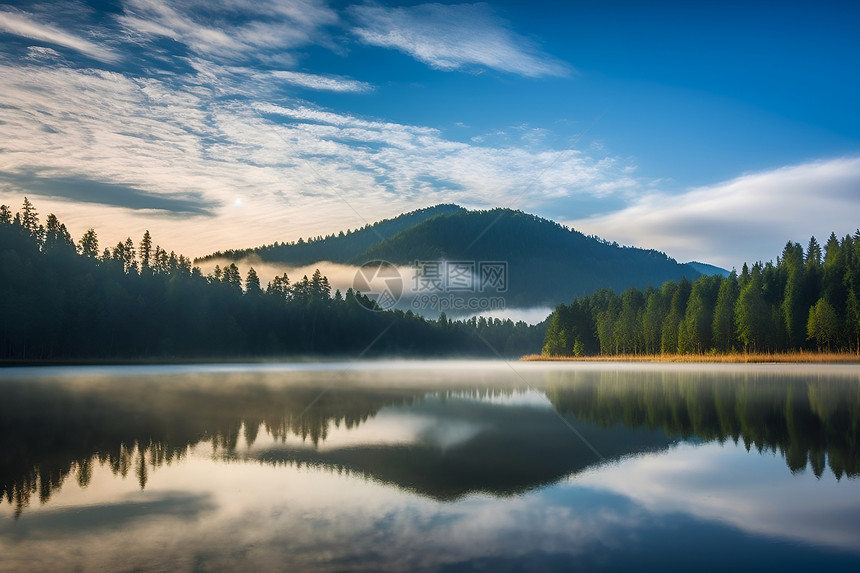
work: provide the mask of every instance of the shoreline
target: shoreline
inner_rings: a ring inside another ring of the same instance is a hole
[[[547,356],[538,354],[524,355],[519,360],[523,362],[639,362],[662,363],[732,363],[736,364],[753,363],[795,363],[818,364],[860,364],[860,355],[853,353],[836,353],[802,351],[785,353],[740,353],[718,354],[651,354],[647,355],[637,354],[603,355],[583,356],[579,357],[571,356]]]

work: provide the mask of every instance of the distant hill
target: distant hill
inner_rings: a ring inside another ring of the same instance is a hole
[[[685,263],[703,275],[709,276],[716,275],[724,277],[728,277],[731,273],[727,270],[723,268],[708,264],[695,261]]]

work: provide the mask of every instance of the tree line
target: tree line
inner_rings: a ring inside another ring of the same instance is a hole
[[[147,231],[138,243],[129,238],[101,251],[97,232],[91,228],[75,243],[65,226],[51,213],[42,224],[35,206],[25,197],[22,209],[13,216],[9,206],[0,205],[0,360],[34,361],[51,360],[96,360],[270,357],[305,355],[450,355],[490,355],[495,350],[510,357],[538,350],[543,338],[543,327],[502,319],[428,320],[409,311],[367,312],[376,303],[353,289],[331,292],[329,281],[319,270],[294,282],[285,273],[263,286],[253,267],[243,274],[234,262],[205,276],[188,257],[161,248]]]
[[[702,276],[691,282],[685,278],[664,283],[661,288],[629,289],[620,294],[605,289],[558,306],[549,318],[542,352],[547,355],[683,354],[745,352],[783,352],[805,350],[860,353],[860,235],[860,231],[839,240],[833,232],[823,248],[813,236],[805,249],[798,243],[788,242],[775,262],[744,264],[739,276],[734,270],[729,276]]]

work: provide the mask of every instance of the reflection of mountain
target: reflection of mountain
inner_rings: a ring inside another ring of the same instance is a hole
[[[667,435],[708,440],[741,442],[749,449],[781,452],[792,471],[801,471],[809,464],[816,476],[821,476],[828,465],[837,478],[860,476],[860,380],[856,374],[849,376],[803,375],[787,370],[753,372],[747,369],[701,371],[671,369],[665,370],[579,372],[572,376],[568,373],[555,373],[549,376],[547,394],[558,411],[607,427],[621,423],[630,428],[662,429]]]
[[[223,372],[43,379],[0,379],[0,494],[20,512],[33,495],[45,501],[71,476],[86,486],[97,463],[108,466],[116,475],[135,475],[143,488],[152,469],[185,456],[198,443],[211,442],[220,456],[278,464],[308,464],[334,471],[349,471],[441,500],[455,499],[471,492],[510,495],[559,480],[601,461],[546,403],[525,400],[513,390],[525,389],[521,380],[510,381],[510,371],[455,366],[432,371],[417,367],[394,369]],[[665,448],[675,439],[734,440],[759,450],[780,451],[793,472],[810,464],[818,476],[828,465],[837,477],[860,475],[860,385],[856,376],[790,375],[787,370],[624,369],[529,367],[525,373],[535,388],[544,389],[557,411],[607,460]],[[236,449],[243,435],[245,443],[258,445],[245,453]],[[273,445],[265,445],[257,434],[261,427]]]
[[[549,484],[601,462],[593,451],[548,407],[522,406],[501,406],[471,398],[431,395],[409,408],[410,415],[432,420],[432,424],[411,443],[387,445],[370,443],[356,446],[317,450],[288,447],[277,447],[261,452],[256,458],[269,463],[307,464],[332,470],[352,472],[439,500],[450,501],[474,492],[483,492],[495,495],[514,495],[539,486]],[[639,453],[665,448],[670,442],[662,432],[628,429],[621,427],[602,429],[593,424],[571,421],[572,426],[608,461]],[[432,434],[437,431],[444,433],[446,429],[462,428],[462,436],[451,443]]]

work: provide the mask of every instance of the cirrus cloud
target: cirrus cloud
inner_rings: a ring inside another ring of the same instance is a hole
[[[323,91],[360,93],[372,91],[373,86],[367,83],[340,77],[305,73],[289,71],[274,71],[271,76],[291,84],[310,89]]]
[[[120,59],[120,55],[107,47],[65,31],[54,26],[36,21],[25,13],[6,10],[0,10],[0,31],[34,40],[46,42],[74,50],[101,62],[112,63]]]
[[[497,16],[485,3],[456,5],[426,4],[410,7],[385,7],[373,5],[356,6],[351,10],[360,25],[352,31],[366,44],[399,50],[434,68],[442,70],[455,70],[475,68],[488,68],[529,77],[556,76],[568,76],[572,70],[568,65],[542,52],[529,40],[511,31],[506,22]]]

